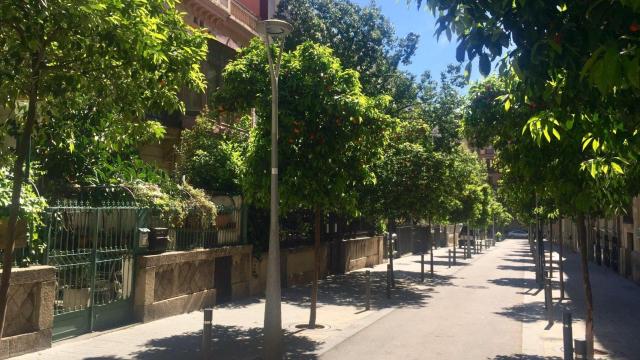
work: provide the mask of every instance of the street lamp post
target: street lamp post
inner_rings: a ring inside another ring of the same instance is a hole
[[[294,27],[285,21],[274,19],[270,19],[260,22],[263,37],[266,47],[270,73],[272,93],[271,153],[270,221],[269,243],[267,265],[266,298],[264,324],[265,360],[283,360],[283,348],[281,310],[280,259],[279,228],[279,204],[278,181],[278,81],[280,69],[284,38]],[[271,52],[271,44],[275,44],[278,50],[274,57]]]

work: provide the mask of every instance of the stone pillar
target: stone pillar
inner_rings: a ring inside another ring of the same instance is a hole
[[[48,348],[51,347],[53,322],[53,309],[55,298],[55,269],[50,266],[33,266],[26,268],[14,268],[12,272],[5,332],[5,337],[0,340],[0,359],[11,357]]]

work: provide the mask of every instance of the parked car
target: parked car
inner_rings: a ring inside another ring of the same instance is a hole
[[[467,227],[465,224],[461,229],[459,233],[458,242],[458,246],[461,248],[466,246],[468,240],[470,244],[470,246],[475,246],[475,244],[474,235],[478,235],[477,231],[474,229],[469,229],[468,233],[467,231]]]
[[[506,237],[509,238],[528,238],[528,232],[524,230],[515,229],[517,230],[512,230],[508,232]]]

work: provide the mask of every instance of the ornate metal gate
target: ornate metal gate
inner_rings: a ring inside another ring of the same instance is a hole
[[[93,207],[77,205],[67,205],[50,208],[46,215],[47,254],[45,262],[56,268],[57,280],[54,307],[54,320],[53,339],[59,340],[95,330],[104,329],[133,321],[133,306],[134,264],[139,225],[146,211],[135,206],[120,204],[113,204],[105,207]]]

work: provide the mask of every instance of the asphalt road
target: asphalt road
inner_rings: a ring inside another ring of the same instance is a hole
[[[529,269],[531,261],[526,240],[507,240],[468,266],[463,267],[451,277],[450,285],[437,286],[428,304],[423,308],[397,309],[322,355],[320,359],[404,359],[514,359],[513,354],[519,354],[522,348],[522,325],[523,297],[523,289],[528,287],[528,280],[524,279],[525,270]]]

